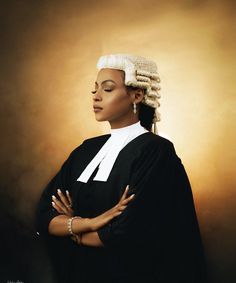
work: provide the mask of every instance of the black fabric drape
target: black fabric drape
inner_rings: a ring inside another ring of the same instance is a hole
[[[185,169],[171,142],[149,132],[136,138],[123,148],[116,161],[107,182],[93,181],[94,172],[87,184],[75,181],[109,137],[106,135],[86,140],[83,144],[74,150],[53,179],[45,189],[40,200],[36,217],[36,226],[41,236],[45,238],[52,252],[53,260],[56,264],[56,274],[66,282],[146,282],[175,283],[206,283],[206,276],[203,250],[191,188]],[[83,217],[93,217],[110,208],[118,202],[127,184],[131,185],[129,194],[135,193],[135,197],[123,213],[98,231],[98,235],[104,244],[104,248],[79,247],[68,238],[62,239],[48,235],[47,228],[52,218],[59,214],[51,207],[51,195],[56,193],[56,189],[61,188],[62,191],[69,190],[72,196],[75,213]]]

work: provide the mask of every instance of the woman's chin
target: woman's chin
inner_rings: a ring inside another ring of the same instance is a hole
[[[96,121],[101,122],[106,121],[108,120],[103,117],[99,117],[99,115],[95,115],[95,117]]]

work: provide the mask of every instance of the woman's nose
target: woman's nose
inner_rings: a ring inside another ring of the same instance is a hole
[[[93,96],[93,100],[96,101],[101,101],[102,99],[102,97],[98,89]]]

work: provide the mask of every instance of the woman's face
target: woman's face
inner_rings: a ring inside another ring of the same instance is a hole
[[[128,91],[124,83],[125,73],[122,71],[113,69],[105,68],[98,71],[97,79],[95,83],[95,88],[93,100],[93,104],[95,115],[96,121],[109,121],[111,125],[119,126],[130,122],[132,123],[134,118],[137,119],[136,115],[134,115],[132,106],[135,99],[135,97],[132,93]]]

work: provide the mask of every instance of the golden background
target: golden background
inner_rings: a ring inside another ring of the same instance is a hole
[[[235,266],[236,258],[236,227],[235,223],[236,211],[236,178],[235,165],[236,119],[235,84],[236,66],[235,49],[236,1],[186,1],[156,1],[152,0],[132,1],[125,0],[117,1],[56,1],[10,1],[1,5],[1,35],[0,40],[1,62],[1,104],[1,211],[27,227],[32,225],[35,206],[44,187],[60,167],[71,151],[86,138],[105,133],[109,130],[108,124],[95,122],[90,93],[93,89],[97,74],[96,65],[99,56],[112,53],[131,53],[152,59],[157,63],[161,79],[162,94],[160,111],[162,119],[158,126],[160,132],[171,139],[188,173],[192,187],[199,221],[207,257],[208,270],[212,282],[236,282]]]

